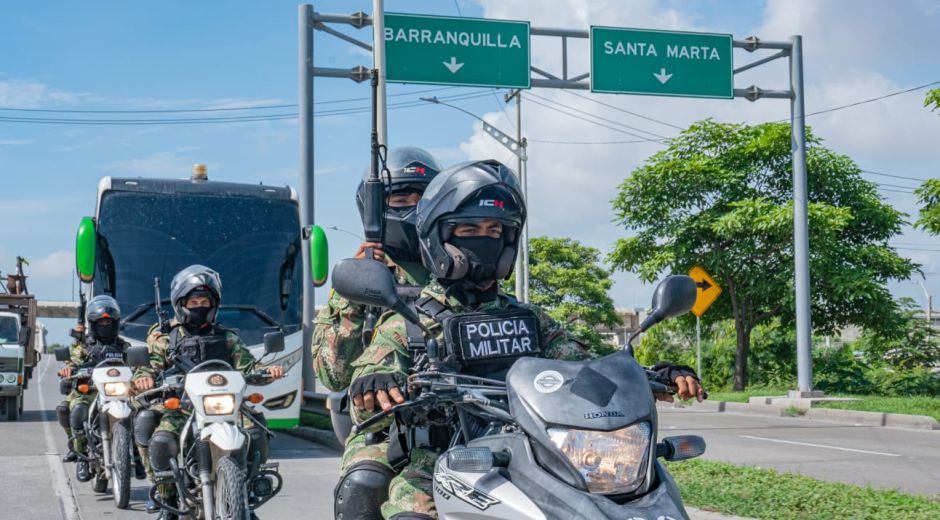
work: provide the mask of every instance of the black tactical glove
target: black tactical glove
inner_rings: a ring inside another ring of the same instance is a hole
[[[349,395],[352,397],[361,396],[370,392],[374,393],[378,391],[386,391],[399,386],[393,375],[388,373],[375,373],[369,375],[363,376],[356,379],[352,382],[349,388]]]
[[[684,365],[678,365],[667,362],[660,361],[650,369],[657,373],[659,379],[670,384],[675,384],[676,379],[679,377],[690,376],[699,381],[698,376],[692,368]]]

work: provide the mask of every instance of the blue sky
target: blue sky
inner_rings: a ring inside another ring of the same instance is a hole
[[[279,1],[136,2],[3,2],[0,6],[0,107],[81,110],[144,110],[243,107],[296,103],[297,2]],[[71,299],[72,244],[79,217],[92,213],[98,178],[106,175],[186,177],[192,162],[208,163],[210,178],[297,186],[297,126],[291,119],[235,124],[113,126],[0,123],[0,171],[4,188],[0,200],[0,270],[9,271],[18,253],[33,261],[31,287],[43,299]],[[801,32],[806,50],[807,110],[818,110],[937,80],[935,58],[940,52],[940,14],[935,3],[913,0],[888,7],[879,2],[743,1],[566,0],[386,1],[388,11],[454,15],[476,16],[528,20],[534,25],[586,29],[590,24],[724,32],[778,39]],[[605,251],[622,232],[610,223],[609,202],[617,182],[658,148],[654,145],[596,146],[531,145],[530,152],[531,227],[533,235],[573,236]],[[809,121],[830,146],[855,158],[864,169],[920,178],[935,176],[940,154],[940,118],[922,108],[922,91],[818,117]],[[360,231],[352,194],[368,159],[368,112],[316,118],[316,208],[318,224]],[[390,145],[423,145],[448,164],[471,157],[492,156],[508,162],[509,154],[490,142],[473,119],[445,107],[428,105],[389,112]],[[758,122],[788,117],[787,103],[607,96],[590,97],[679,125],[705,117],[728,121]],[[596,141],[616,140],[625,136],[529,103],[524,111],[523,129],[530,138]],[[481,93],[481,97],[459,101],[460,106],[514,134],[514,107],[504,107],[500,91],[452,87],[430,93],[441,96]],[[368,106],[369,86],[345,80],[320,78],[315,83],[317,111]],[[319,32],[315,36],[315,64],[344,68],[371,63],[370,57],[346,43]],[[940,270],[938,239],[910,230],[896,241],[914,248],[906,251],[933,274]],[[650,290],[630,275],[618,273],[614,296],[621,306],[645,306]],[[785,87],[785,71],[781,63],[739,78],[737,86]],[[561,91],[535,90],[533,94],[605,117],[616,117],[601,106]],[[316,2],[317,11],[335,13],[372,10],[369,1]],[[415,101],[429,86],[389,85],[390,103]],[[352,236],[328,230],[334,260],[350,254],[357,243]],[[557,50],[534,40],[533,63],[557,70]],[[885,191],[885,197],[904,211],[914,212],[913,195]],[[0,116],[53,117],[118,117],[113,115],[48,114],[0,111]],[[896,294],[924,300],[919,286],[908,282],[893,285]],[[624,116],[624,123],[673,136],[674,130]],[[125,117],[144,118],[192,117],[188,114],[150,113]],[[912,187],[918,182],[871,176],[879,182]],[[940,275],[928,274],[927,286],[940,295]],[[246,113],[289,114],[294,108],[247,110]],[[369,41],[372,31],[341,28],[347,33]],[[63,325],[53,324],[50,340],[64,340]],[[586,66],[586,51],[572,61],[572,69]],[[576,210],[557,211],[573,194]]]

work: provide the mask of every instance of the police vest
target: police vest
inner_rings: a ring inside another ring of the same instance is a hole
[[[455,367],[460,373],[475,376],[502,380],[517,358],[529,356],[537,356],[541,354],[539,319],[533,311],[519,306],[511,299],[508,308],[456,313],[435,299],[425,296],[415,303],[415,308],[441,324],[444,335],[444,351],[440,354],[444,364]],[[424,337],[419,328],[413,325],[408,327],[409,342],[411,349],[424,343]]]
[[[119,338],[115,344],[103,344],[91,339],[87,344],[88,350],[88,365],[94,367],[104,361],[114,359],[123,361],[124,357],[125,349],[128,344]]]
[[[200,363],[211,360],[217,360],[232,364],[231,350],[228,345],[226,335],[227,330],[217,325],[212,328],[211,334],[201,335],[181,335],[180,326],[173,327],[169,335],[169,356],[172,360],[173,364],[178,366],[183,372],[187,372]]]

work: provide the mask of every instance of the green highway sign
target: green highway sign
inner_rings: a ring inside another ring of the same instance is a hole
[[[528,22],[385,13],[386,79],[390,82],[513,88],[530,88],[530,27]]]
[[[700,33],[603,27],[591,26],[591,92],[722,98],[733,98],[732,36],[728,34]]]

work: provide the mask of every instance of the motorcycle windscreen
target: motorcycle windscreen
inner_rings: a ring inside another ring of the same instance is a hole
[[[622,351],[602,358],[577,362],[530,358],[521,358],[514,363],[507,376],[510,409],[514,417],[534,415],[539,429],[547,425],[562,426],[586,430],[613,431],[653,417],[656,411],[644,369],[630,356]],[[527,429],[534,426],[523,419],[519,422]],[[530,434],[544,435],[544,431],[530,432]]]

